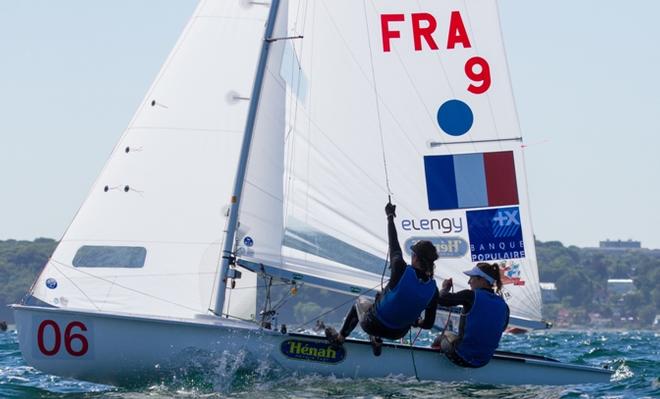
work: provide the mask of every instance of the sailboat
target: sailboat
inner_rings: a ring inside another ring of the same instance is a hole
[[[202,0],[51,258],[22,303],[14,306],[21,351],[28,364],[51,374],[119,385],[160,373],[190,353],[243,353],[293,371],[354,378],[405,375],[427,380],[466,381],[493,384],[566,384],[608,382],[611,370],[563,363],[539,356],[499,351],[487,366],[477,369],[459,368],[433,349],[387,342],[379,359],[374,358],[367,341],[350,338],[340,350],[305,330],[277,328],[272,309],[259,310],[259,280],[277,281],[295,291],[299,286],[348,295],[373,295],[380,285],[387,258],[386,225],[382,207],[389,195],[397,205],[397,226],[404,249],[419,239],[432,240],[439,252],[437,279],[452,277],[458,289],[467,286],[462,272],[479,261],[500,262],[513,324],[528,329],[544,327],[520,133],[500,31],[496,1],[302,0]]]

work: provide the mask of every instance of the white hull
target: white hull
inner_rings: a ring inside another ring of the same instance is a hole
[[[416,376],[410,347],[403,345],[384,345],[382,355],[377,358],[373,356],[370,345],[363,341],[350,340],[344,345],[345,353],[331,350],[323,339],[295,334],[286,334],[258,329],[252,324],[206,316],[196,320],[169,320],[16,305],[14,309],[21,351],[28,364],[45,372],[65,377],[117,385],[121,385],[144,380],[180,366],[186,357],[200,352],[216,354],[244,352],[254,360],[272,362],[285,369],[300,373],[313,373],[354,378],[383,377],[389,375]],[[474,369],[457,367],[436,351],[415,347],[414,358],[418,377],[422,380],[453,381],[467,381],[476,383],[517,385],[526,384],[550,385],[596,383],[607,383],[612,373],[608,370],[537,359],[498,355],[485,367]]]

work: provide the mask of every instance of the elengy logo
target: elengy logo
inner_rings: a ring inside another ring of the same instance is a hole
[[[446,218],[416,219],[402,219],[401,224],[402,229],[407,231],[414,230],[418,231],[421,230],[431,230],[440,232],[445,234],[448,233],[459,233],[463,231],[463,222],[461,218],[445,217]]]
[[[293,359],[319,362],[326,363],[338,363],[344,360],[346,354],[344,348],[334,348],[328,343],[290,339],[283,342],[280,347],[281,352],[287,357]]]
[[[420,240],[428,240],[434,245],[440,258],[459,258],[465,256],[468,250],[468,244],[462,237],[411,237],[405,241],[404,247],[407,254],[412,255],[410,247]]]

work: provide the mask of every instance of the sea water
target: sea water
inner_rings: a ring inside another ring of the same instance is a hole
[[[322,397],[345,398],[402,398],[406,397],[429,398],[660,398],[660,333],[652,331],[601,332],[597,331],[560,331],[540,332],[523,335],[504,335],[499,349],[549,356],[562,361],[586,365],[601,366],[605,364],[616,371],[610,383],[605,384],[552,387],[483,385],[462,383],[419,382],[414,379],[391,376],[386,378],[353,380],[321,376],[301,376],[293,375],[272,365],[245,366],[245,360],[239,356],[221,359],[212,364],[202,360],[189,366],[157,384],[146,383],[129,388],[119,388],[67,379],[42,373],[26,365],[20,354],[16,332],[0,333],[0,398],[169,398],[173,397],[192,398],[313,398]],[[431,335],[422,335],[417,344],[430,344]]]

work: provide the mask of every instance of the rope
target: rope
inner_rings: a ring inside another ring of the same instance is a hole
[[[373,58],[373,53],[370,38],[371,37],[369,27],[368,18],[367,16],[365,0],[363,3],[363,10],[366,28],[367,30],[367,41],[369,50],[372,84],[374,91],[374,95],[376,106],[381,147],[385,180],[388,196],[390,198],[392,193],[390,185],[388,170],[386,159],[384,140],[381,115],[380,110],[379,97],[376,80]]]
[[[120,284],[103,277],[92,274],[53,259],[51,261],[57,270],[78,289],[78,291],[86,297],[89,302],[99,310],[101,310],[85,292],[82,288],[75,284],[71,277],[66,274],[61,272],[57,266],[58,265],[76,272],[90,277],[107,283],[111,286],[115,286],[140,295],[175,306],[195,312],[199,312],[199,309],[192,308],[185,305],[152,295]]]
[[[453,308],[450,307],[449,310],[448,314],[447,319],[443,328],[440,334],[441,340],[445,333],[448,327],[449,323],[451,319],[452,311],[453,313]],[[452,283],[451,290],[452,295],[454,292],[454,288]]]
[[[414,354],[414,343],[421,332],[421,328],[418,332],[414,340],[412,340],[412,329],[410,329],[409,332],[410,346],[410,350],[413,367],[414,373],[416,379],[419,383],[420,379],[418,376]]]
[[[348,300],[343,302],[331,309],[316,316],[298,325],[296,328],[300,329],[304,326],[314,321],[318,320],[322,317],[335,311],[347,304],[356,300],[352,297]],[[359,293],[358,296],[365,294],[374,290],[379,287],[377,285],[373,287]]]

